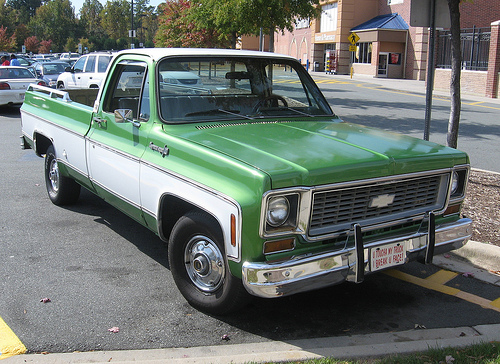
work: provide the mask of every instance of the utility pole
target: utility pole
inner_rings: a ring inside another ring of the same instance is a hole
[[[131,0],[131,30],[130,34],[131,40],[131,49],[135,48],[134,39],[135,35],[134,24],[134,5],[133,0]]]

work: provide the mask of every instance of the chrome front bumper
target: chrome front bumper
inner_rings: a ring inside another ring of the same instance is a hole
[[[471,235],[471,219],[463,218],[453,223],[445,224],[429,229],[432,233],[420,233],[408,236],[373,242],[363,245],[357,241],[356,246],[346,249],[313,255],[297,256],[285,261],[273,262],[245,262],[242,267],[243,283],[246,289],[253,295],[268,298],[294,294],[337,284],[346,281],[361,282],[365,273],[373,272],[370,266],[370,251],[385,244],[398,243],[405,245],[406,257],[405,262],[421,259],[431,262],[433,254],[441,254],[463,246]]]

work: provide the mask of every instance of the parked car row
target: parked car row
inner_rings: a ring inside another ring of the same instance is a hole
[[[27,58],[20,56],[15,57],[19,60],[20,67],[4,66],[0,67],[0,106],[11,105],[21,105],[24,99],[24,94],[29,84],[34,83],[54,88],[65,89],[88,88],[99,88],[112,57],[112,53],[108,52],[97,52],[84,55],[79,57],[75,60],[76,53],[64,53],[58,58],[42,55],[38,55],[33,58]]]

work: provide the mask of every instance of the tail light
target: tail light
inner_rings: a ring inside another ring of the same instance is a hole
[[[46,82],[42,80],[41,80],[37,82],[37,85],[42,86],[47,86]]]
[[[0,82],[0,90],[9,90],[11,89],[9,84],[6,82]]]

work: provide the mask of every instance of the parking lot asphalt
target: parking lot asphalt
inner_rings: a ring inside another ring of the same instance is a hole
[[[206,364],[211,363],[237,363],[304,360],[325,357],[333,357],[339,359],[356,359],[424,351],[430,348],[461,347],[481,342],[500,341],[500,324],[450,328],[428,329],[416,329],[401,332],[381,333],[287,341],[213,346],[122,351],[106,351],[63,353],[25,354],[13,356],[5,360],[5,364],[32,363],[48,364],[71,363],[126,363],[135,362],[151,364],[160,363]],[[464,247],[451,253],[434,257],[433,264],[450,271],[471,275],[476,279],[500,286],[500,247],[479,242],[469,241]],[[425,81],[397,80],[360,77],[354,77],[358,81],[374,83],[381,87],[412,92],[425,93]],[[500,100],[467,95],[462,98],[476,101],[500,104]],[[316,74],[316,76],[332,77],[338,80],[350,80],[349,76],[328,76]],[[500,312],[500,298],[493,302]]]
[[[92,352],[23,354],[7,358],[5,364],[36,363],[42,364],[93,363],[128,363],[135,362],[151,364],[170,363],[197,364],[222,363],[275,362],[304,360],[325,357],[333,357],[339,359],[357,359],[423,351],[431,348],[462,347],[481,342],[500,341],[500,324],[448,328],[430,329],[415,328],[409,331],[320,338],[301,340],[214,346],[121,351],[98,351]],[[494,245],[470,241],[463,248],[448,254],[435,257],[434,264],[450,271],[472,275],[476,279],[500,286],[499,264],[500,260],[500,247]],[[500,298],[492,302],[500,313]]]

